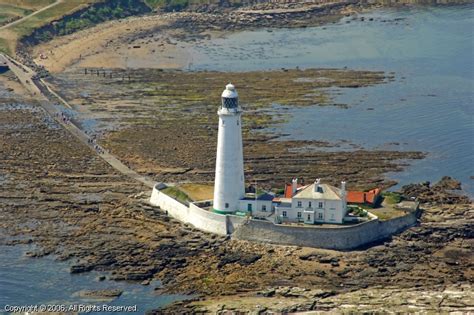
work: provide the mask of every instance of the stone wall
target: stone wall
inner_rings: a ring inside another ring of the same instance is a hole
[[[179,202],[171,197],[161,192],[160,189],[166,188],[166,185],[160,184],[156,184],[153,189],[150,201],[152,205],[160,207],[163,210],[168,212],[168,214],[180,221],[187,223],[188,216],[188,212],[189,208],[185,205]]]
[[[279,225],[268,221],[252,219],[233,215],[224,215],[205,210],[199,207],[199,203],[191,203],[189,207],[161,192],[167,185],[157,184],[154,188],[150,200],[151,204],[159,207],[173,217],[182,222],[191,224],[200,230],[221,235],[231,235],[237,239],[278,244],[342,250],[348,250],[358,248],[384,239],[407,228],[416,224],[419,212],[410,212],[401,217],[386,221],[375,219],[354,225],[333,227]]]
[[[230,234],[234,233],[240,226],[247,223],[249,219],[245,217],[236,216],[232,215],[228,215],[226,216],[227,222],[226,220],[227,226],[227,233]]]
[[[245,222],[248,220],[244,217],[242,217],[231,215],[224,215],[205,210],[199,207],[198,203],[190,203],[189,207],[183,204],[171,197],[159,191],[167,186],[162,184],[157,184],[154,188],[150,199],[150,203],[155,206],[159,206],[162,210],[166,211],[171,216],[182,222],[191,224],[195,227],[204,231],[221,235],[227,235],[232,233]]]
[[[226,215],[219,214],[199,208],[195,204],[191,203],[189,208],[188,217],[188,222],[197,228],[205,231],[215,233],[221,235],[227,235],[227,220]]]
[[[232,236],[237,239],[289,245],[313,247],[340,250],[348,250],[357,248],[389,237],[393,234],[401,231],[416,224],[418,212],[413,212],[401,217],[387,221],[380,221],[377,219],[355,225],[331,228],[327,227],[301,226],[278,225],[267,221],[259,220],[250,220],[238,228]]]

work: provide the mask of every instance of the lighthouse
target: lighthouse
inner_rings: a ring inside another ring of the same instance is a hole
[[[222,94],[222,101],[221,106],[217,112],[219,118],[218,137],[216,163],[214,195],[213,208],[216,213],[231,213],[238,210],[239,200],[244,198],[245,192],[244,179],[241,122],[242,109],[239,105],[238,94],[233,84],[228,84]]]

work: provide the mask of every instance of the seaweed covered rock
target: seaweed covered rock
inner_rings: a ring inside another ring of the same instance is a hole
[[[409,198],[414,198],[423,203],[429,202],[437,204],[465,204],[470,203],[470,199],[466,196],[452,191],[455,190],[461,190],[461,183],[458,181],[448,176],[444,176],[440,181],[432,185],[429,181],[416,184],[411,184],[403,186],[401,189],[402,194]]]

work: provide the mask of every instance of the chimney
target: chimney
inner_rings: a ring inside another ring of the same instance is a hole
[[[343,207],[344,211],[347,211],[347,198],[346,183],[345,181],[341,181],[341,196],[343,204]],[[364,202],[365,200],[365,193],[364,195]]]
[[[317,178],[314,184],[314,191],[317,192],[322,192],[321,186],[320,185],[320,181],[321,181],[319,177],[318,180]]]
[[[292,181],[292,196],[294,196],[296,194],[297,188],[298,179],[297,178],[293,178]]]

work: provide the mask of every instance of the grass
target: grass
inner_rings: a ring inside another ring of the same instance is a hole
[[[160,191],[163,193],[169,196],[186,205],[190,202],[194,201],[186,194],[186,193],[179,189],[180,188],[170,186]]]
[[[145,3],[150,7],[154,9],[157,8],[162,8],[168,11],[177,10],[181,10],[189,6],[195,5],[206,4],[214,4],[219,6],[220,2],[216,0],[145,0]],[[242,4],[242,1],[232,0],[228,2],[233,6],[238,6]]]
[[[386,204],[396,204],[402,201],[403,198],[402,198],[401,194],[394,192],[383,192],[382,195]]]
[[[11,29],[20,37],[27,35],[33,32],[34,29],[42,26],[60,18],[65,15],[69,14],[87,5],[98,1],[96,0],[68,0],[38,14],[18,24],[14,25]]]
[[[56,36],[67,35],[75,32],[109,20],[122,18],[147,12],[149,12],[150,8],[142,3],[131,0],[117,0],[107,3],[88,6],[88,8],[73,16],[68,16],[52,25],[46,29],[38,29],[33,34],[33,40],[29,42],[31,43],[50,40]]]
[[[180,10],[188,6],[190,2],[189,0],[146,0],[145,2],[152,8],[164,8],[168,10]]]
[[[213,185],[205,184],[198,184],[188,183],[186,184],[182,184],[178,186],[181,191],[188,195],[188,197],[194,200],[209,200],[213,198],[214,189]]]
[[[35,11],[55,2],[55,0],[0,0],[0,6],[4,6],[2,5],[13,7],[20,9]]]
[[[401,210],[398,210],[389,205],[385,205],[384,207],[375,209],[371,209],[370,212],[375,215],[380,219],[378,220],[384,221],[399,217],[405,215],[405,212]]]
[[[68,0],[24,20],[19,23],[0,31],[0,51],[8,53],[14,52],[16,48],[18,40],[24,36],[31,34],[35,29],[49,23],[75,11],[89,4],[99,1],[100,0]],[[53,0],[29,0],[31,1],[21,0],[16,1],[10,0],[0,0],[0,6],[8,6],[10,11],[17,10],[14,12],[23,12],[22,15],[27,15],[28,10],[36,11],[56,1]],[[8,12],[2,10],[2,13]]]
[[[10,54],[11,52],[9,48],[8,41],[6,39],[0,38],[0,51],[1,53]]]
[[[14,18],[20,18],[29,14],[33,12],[32,10],[22,8],[14,6],[8,4],[4,4],[0,3],[0,25],[4,25],[10,21]]]
[[[353,213],[351,214],[361,217],[367,217],[367,210],[364,209],[359,206],[353,205],[349,205],[348,207],[349,213]]]
[[[3,39],[0,45],[0,50],[4,52],[16,52],[17,42],[26,36],[33,35],[28,41],[30,44],[39,41],[44,41],[49,40],[55,36],[69,34],[81,29],[83,29],[107,20],[125,17],[150,10],[142,2],[131,0],[118,0],[105,4],[100,4],[102,0],[68,0],[57,4],[47,9],[25,19],[0,31],[0,39]],[[53,0],[32,2],[30,1],[10,1],[0,0],[0,25],[3,21],[6,23],[16,16],[21,17],[45,7],[50,4],[56,2]],[[69,16],[66,20],[62,18],[89,6],[90,7],[78,16]],[[40,28],[54,21],[58,22],[45,30]],[[27,9],[32,7],[35,2],[34,10]],[[97,3],[98,5],[90,6]]]

